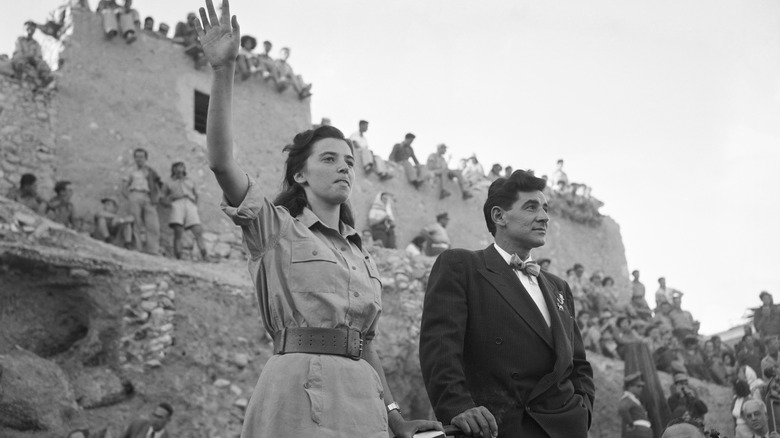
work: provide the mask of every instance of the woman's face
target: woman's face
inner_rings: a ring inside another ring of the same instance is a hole
[[[295,181],[303,185],[309,202],[313,204],[320,203],[339,205],[347,201],[350,195],[354,181],[355,174],[354,169],[354,158],[351,150],[345,141],[332,138],[325,138],[317,141],[312,147],[312,152],[306,161],[304,168],[295,175]]]

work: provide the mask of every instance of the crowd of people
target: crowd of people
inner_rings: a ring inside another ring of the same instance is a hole
[[[202,260],[210,260],[203,237],[203,230],[198,209],[198,191],[193,181],[187,176],[186,165],[182,162],[172,163],[170,178],[164,181],[156,171],[148,165],[148,150],[138,148],[133,151],[134,166],[127,170],[122,181],[123,203],[117,197],[108,195],[100,199],[101,206],[90,222],[84,220],[84,215],[77,212],[72,199],[74,192],[73,183],[66,180],[57,181],[54,186],[54,196],[46,201],[38,192],[38,180],[34,174],[28,173],[21,176],[19,185],[8,192],[7,197],[54,221],[74,230],[91,234],[96,239],[121,247],[156,255],[160,255],[160,223],[158,207],[170,208],[168,225],[173,231],[173,255],[179,260],[185,255],[182,246],[185,229],[192,232]]]

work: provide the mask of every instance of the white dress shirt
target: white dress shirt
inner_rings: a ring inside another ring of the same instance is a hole
[[[513,270],[522,284],[527,291],[541,313],[549,328],[551,324],[550,313],[544,298],[543,293],[538,283],[538,279],[535,277],[527,275],[519,270]],[[496,244],[494,246],[503,259],[509,264],[511,255],[505,251]],[[525,261],[532,260],[530,255]]]

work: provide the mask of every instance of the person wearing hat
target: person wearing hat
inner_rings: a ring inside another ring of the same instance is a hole
[[[443,212],[436,216],[436,222],[429,225],[423,228],[421,233],[427,240],[426,251],[426,255],[431,256],[437,256],[446,250],[450,248],[451,244],[446,229],[445,229],[449,222],[449,216],[447,212]]]
[[[549,227],[548,202],[543,192],[545,181],[526,171],[516,171],[508,179],[498,179],[491,184],[483,208],[486,226],[496,242],[481,250],[451,249],[441,253],[431,269],[423,306],[419,352],[423,379],[436,417],[444,423],[454,424],[470,436],[513,438],[546,437],[587,438],[592,416],[595,393],[593,374],[574,315],[574,301],[569,285],[562,279],[548,272],[541,271],[532,256],[532,251],[544,245]]]
[[[11,59],[11,64],[17,79],[21,79],[29,78],[35,84],[36,88],[44,88],[52,83],[53,77],[51,74],[51,70],[47,63],[43,60],[41,46],[33,37],[37,27],[36,23],[29,20],[24,24],[27,36],[22,36],[17,39],[15,49]]]
[[[428,171],[432,173],[440,195],[440,200],[449,197],[451,193],[444,188],[444,179],[455,179],[460,187],[462,194],[464,200],[473,196],[466,187],[462,173],[458,170],[449,169],[447,160],[444,156],[447,150],[447,146],[442,143],[437,146],[437,151],[429,155],[426,166]]]
[[[93,238],[112,244],[126,248],[131,248],[133,244],[133,226],[134,220],[133,216],[123,216],[118,214],[119,204],[116,198],[112,196],[101,198],[101,210],[96,213],[94,219],[94,225]]]
[[[622,438],[649,438],[653,437],[652,430],[647,411],[643,406],[639,399],[643,390],[645,383],[642,378],[641,372],[636,372],[624,376],[624,387],[625,391],[620,400],[618,409],[621,420]]]
[[[691,422],[699,426],[703,427],[705,414],[708,412],[708,407],[703,401],[699,399],[694,389],[689,386],[688,378],[687,374],[678,372],[673,375],[672,395],[668,398],[667,402],[673,418],[680,418],[689,417]]]

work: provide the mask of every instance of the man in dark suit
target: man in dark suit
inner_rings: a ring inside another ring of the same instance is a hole
[[[543,180],[526,171],[516,171],[508,178],[499,178],[491,184],[483,210],[488,229],[495,238],[495,244],[478,251],[455,249],[446,251],[439,256],[432,269],[425,298],[421,327],[420,356],[423,378],[437,418],[442,422],[456,425],[468,435],[512,437],[549,437],[586,438],[591,419],[595,392],[592,373],[574,317],[573,298],[568,284],[558,277],[540,270],[531,257],[531,250],[544,245],[549,220]]]
[[[165,402],[158,404],[149,419],[138,419],[131,423],[120,438],[171,438],[165,429],[165,427],[170,420],[173,413],[173,409],[171,405]]]

